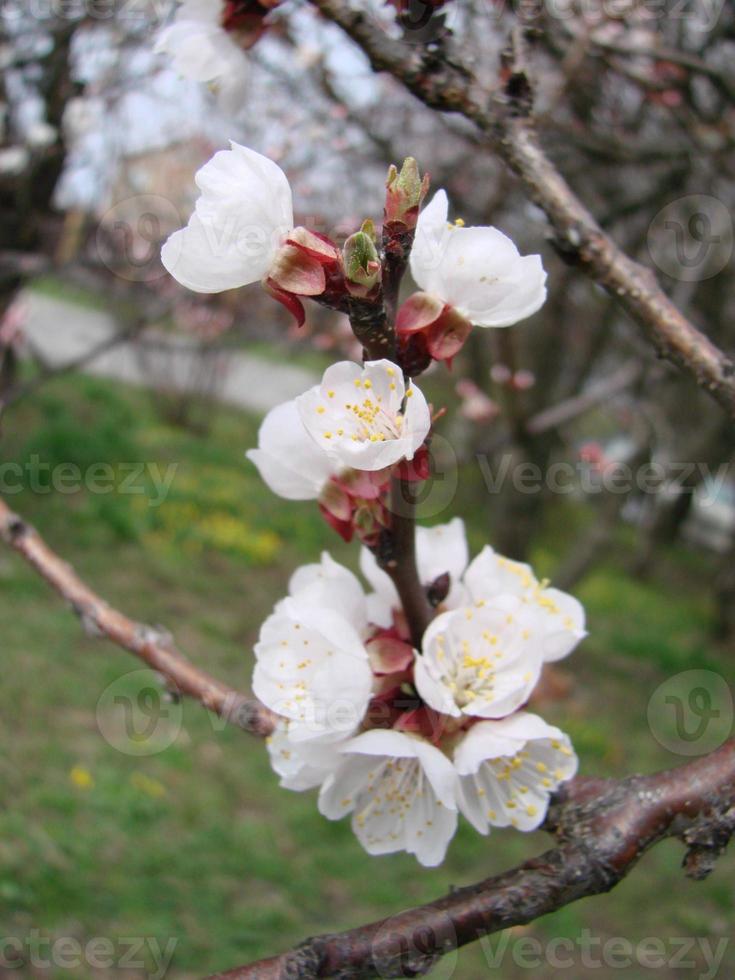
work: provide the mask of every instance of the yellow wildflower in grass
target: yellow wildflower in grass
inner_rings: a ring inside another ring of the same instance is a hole
[[[91,789],[94,785],[94,779],[91,773],[86,768],[77,765],[70,770],[69,777],[73,785],[79,789],[86,790]]]

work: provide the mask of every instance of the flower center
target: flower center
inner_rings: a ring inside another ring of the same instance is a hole
[[[387,440],[400,438],[403,429],[404,419],[403,415],[387,412],[380,402],[367,395],[361,400],[354,403],[349,403],[345,405],[351,424],[351,436],[354,441],[367,442],[382,442]]]
[[[457,640],[444,634],[439,634],[436,639],[437,649],[436,659],[443,671],[445,682],[452,694],[458,707],[465,707],[479,697],[488,702],[493,701],[497,663],[505,656],[500,648],[498,636],[486,628],[480,635],[479,642],[472,642],[467,639]]]

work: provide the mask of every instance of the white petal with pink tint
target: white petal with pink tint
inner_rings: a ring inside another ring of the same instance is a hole
[[[342,746],[343,763],[323,784],[319,799],[319,811],[330,819],[338,819],[352,812],[352,829],[369,854],[382,854],[404,851],[414,854],[425,867],[441,864],[456,827],[456,797],[457,777],[453,765],[441,751],[419,737],[388,730],[373,730],[356,737]]]
[[[561,783],[573,777],[577,768],[577,758],[566,735],[537,716],[526,712],[519,712],[503,720],[479,722],[473,726],[455,748],[454,763],[459,776],[458,803],[462,813],[480,833],[487,833],[489,826],[512,826],[525,831],[536,829],[545,817],[550,796]]]

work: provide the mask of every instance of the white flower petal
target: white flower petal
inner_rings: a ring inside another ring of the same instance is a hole
[[[513,242],[499,230],[492,227],[460,227],[447,224],[448,203],[444,192],[440,190],[419,216],[415,242],[410,259],[412,275],[420,288],[452,306],[462,315],[478,326],[491,327],[508,326],[525,318],[540,308],[546,297],[546,275],[538,255],[522,257]]]
[[[464,575],[464,583],[469,591],[472,602],[493,598],[499,594],[512,594],[521,597],[537,585],[537,581],[529,565],[517,562],[499,555],[489,546],[485,546],[475,559],[471,562]]]
[[[375,591],[375,595],[368,598],[370,605],[371,619],[376,625],[389,626],[392,621],[392,610],[398,608],[400,604],[398,593],[392,581],[386,572],[380,568],[372,552],[367,547],[362,547],[359,558],[360,570]],[[381,619],[375,618],[376,613]]]
[[[360,582],[351,571],[333,560],[329,554],[324,551],[320,563],[303,566],[296,570],[292,576],[289,585],[290,595],[316,607],[330,609],[339,614],[346,619],[360,636],[364,634],[367,624],[366,599]]]
[[[511,825],[522,830],[533,830],[543,822],[551,795],[562,782],[571,778],[576,772],[577,760],[566,735],[536,716],[523,711],[503,720],[479,722],[471,728],[455,749],[454,762],[459,775],[458,802],[461,811],[479,832],[486,833],[489,825],[500,826]]]
[[[449,204],[445,190],[441,189],[434,194],[431,201],[421,210],[417,224],[416,233],[409,260],[412,277],[423,290],[433,292],[441,266],[446,242],[450,232],[447,219]]]
[[[390,601],[386,601],[383,597],[376,593],[371,593],[366,597],[368,621],[376,626],[388,629],[393,625],[393,610],[397,608],[397,604]]]
[[[403,459],[411,459],[428,434],[431,422],[428,406],[422,393],[413,384],[407,394],[405,414],[401,410],[405,388],[401,370],[385,359],[360,365],[342,361],[326,371],[321,383],[297,399],[297,405],[303,425],[312,438],[335,462],[344,467],[366,471],[375,471],[384,469]]]
[[[258,449],[250,450],[245,454],[257,467],[263,480],[274,493],[286,499],[297,500],[317,499],[328,480],[335,472],[335,464],[311,439],[302,425],[295,401],[290,401],[275,407],[264,418],[258,433]]]
[[[546,587],[546,583],[539,583],[530,566],[504,558],[487,545],[470,564],[464,576],[464,584],[472,601],[494,600],[499,594],[512,594],[519,597],[536,612],[541,635],[538,647],[539,656],[546,662],[556,661],[568,655],[586,635],[584,609],[576,598],[559,590]]]
[[[512,713],[526,701],[538,680],[541,664],[538,649],[541,635],[538,613],[514,596],[500,596],[480,607],[463,607],[440,615],[430,623],[423,638],[422,655],[417,661],[414,678],[418,692],[431,707],[446,714],[456,715],[458,711],[475,717],[500,718]]]
[[[335,770],[342,761],[342,756],[339,750],[340,743],[324,743],[314,740],[309,742],[292,740],[289,733],[290,722],[280,721],[266,741],[272,768],[281,777],[280,786],[295,791],[303,791],[320,786],[331,772]]]
[[[460,604],[463,594],[461,580],[468,563],[469,555],[464,521],[458,517],[445,524],[428,527],[418,526],[416,533],[416,543],[417,565],[422,584],[429,586],[440,576],[447,572],[450,576],[450,591],[443,604],[447,608],[453,608]]]
[[[331,609],[317,606],[304,592],[295,597],[283,600],[263,625],[258,642],[255,647],[256,663],[253,679],[253,690],[256,696],[273,711],[293,723],[289,729],[290,738],[295,741],[326,738],[337,739],[350,735],[361,722],[371,697],[372,677],[367,653],[354,626]]]
[[[545,633],[543,640],[543,658],[545,662],[552,662],[563,658],[570,654],[580,641],[586,637],[584,608],[575,597],[554,588],[543,589],[536,600],[542,607],[547,619]]]
[[[235,37],[221,26],[223,7],[219,0],[186,0],[178,8],[173,22],[158,33],[154,50],[170,57],[172,68],[183,77],[207,84],[216,92],[220,106],[226,112],[236,112],[242,105],[246,96],[249,71],[247,57]]]
[[[426,655],[421,655],[416,657],[414,669],[414,681],[417,690],[422,699],[429,707],[442,714],[454,717],[460,717],[462,713],[460,707],[456,704],[453,692],[440,676],[435,676],[429,666]]]
[[[435,866],[441,862],[456,828],[456,774],[451,763],[440,751],[423,740],[393,731],[373,730],[353,739],[342,747],[345,760],[342,766],[325,780],[319,799],[320,812],[331,819],[337,819],[348,813],[353,812],[353,831],[370,854],[383,854],[403,850],[414,854],[425,866]]]
[[[293,228],[293,211],[291,191],[284,173],[274,162],[252,150],[232,142],[230,150],[220,151],[197,173],[196,181],[202,192],[187,226],[172,235],[163,247],[161,255],[164,266],[182,284],[195,291],[210,293],[238,287],[259,281],[267,275],[283,238]]]

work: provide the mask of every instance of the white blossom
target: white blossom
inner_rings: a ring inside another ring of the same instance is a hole
[[[304,791],[320,786],[331,772],[343,761],[339,749],[341,742],[295,739],[290,738],[290,721],[279,720],[270,736],[266,739],[266,743],[272,768],[280,777],[280,784],[283,788],[295,791]]]
[[[368,471],[381,470],[402,460],[410,460],[428,435],[431,423],[429,408],[421,391],[412,383],[406,388],[401,370],[389,361],[384,359],[367,363],[363,366],[347,361],[337,363],[327,369],[321,383],[297,399],[297,405],[304,427],[318,446],[322,446],[333,461],[342,467]]]
[[[283,718],[289,719],[289,738],[295,741],[318,739],[334,741],[352,734],[360,723],[368,706],[372,689],[372,674],[362,635],[367,623],[362,587],[351,572],[324,554],[321,565],[299,569],[292,578],[289,597],[278,603],[273,613],[263,624],[255,649],[256,663],[253,679],[253,692],[266,706]]]
[[[296,401],[292,400],[276,407],[267,414],[260,427],[258,435],[258,448],[249,450],[246,455],[256,466],[263,480],[272,491],[283,498],[293,500],[307,500],[318,499],[330,477],[339,471],[339,464],[309,436],[301,420]]]
[[[440,750],[421,738],[391,730],[371,730],[360,735],[341,746],[343,761],[340,767],[326,778],[319,796],[319,811],[330,819],[338,819],[352,812],[352,829],[369,854],[384,854],[403,850],[414,855],[424,866],[436,866],[442,861],[457,825],[456,800],[457,775],[451,761]]]
[[[490,599],[499,594],[515,595],[540,614],[541,632],[539,652],[545,662],[555,661],[567,656],[586,635],[584,608],[576,598],[560,590],[548,587],[548,581],[539,582],[529,566],[498,555],[487,545],[472,562],[464,575],[464,581],[470,601],[477,602]]]
[[[361,583],[351,571],[333,559],[327,552],[322,552],[321,562],[301,566],[294,571],[289,582],[289,595],[311,604],[316,608],[331,610],[340,614],[347,620],[362,639],[366,636],[368,621],[366,598]]]
[[[540,675],[541,660],[537,652],[540,632],[537,612],[517,597],[502,595],[478,604],[442,613],[431,622],[424,635],[421,655],[415,661],[415,685],[422,699],[434,710],[455,717],[463,715],[485,718],[500,718],[511,714],[527,700]]]
[[[227,111],[236,111],[243,103],[249,71],[245,54],[231,34],[226,31],[222,25],[224,6],[222,0],[183,0],[176,12],[173,22],[159,32],[155,46],[156,53],[166,54],[171,60],[172,67],[182,76],[198,82],[208,83],[217,94],[223,109]]]
[[[163,247],[161,257],[165,268],[184,286],[200,293],[212,293],[239,287],[266,279],[279,257],[280,248],[294,225],[292,194],[287,178],[277,163],[250,149],[231,141],[231,149],[217,152],[198,172],[195,179],[201,192],[187,226],[171,235]]]
[[[419,216],[415,240],[410,257],[411,274],[421,290],[450,306],[475,325],[483,327],[502,327],[511,325],[529,316],[540,308],[546,297],[546,275],[538,255],[521,256],[513,242],[495,227],[464,227],[448,224],[448,200],[445,192],[440,189]]]
[[[526,831],[536,829],[544,820],[550,795],[562,782],[572,778],[577,768],[577,759],[566,735],[534,714],[519,712],[502,720],[477,722],[455,747],[454,762],[459,778],[457,797],[459,809],[469,822],[481,833],[487,833],[489,825],[501,827],[510,826]]]

